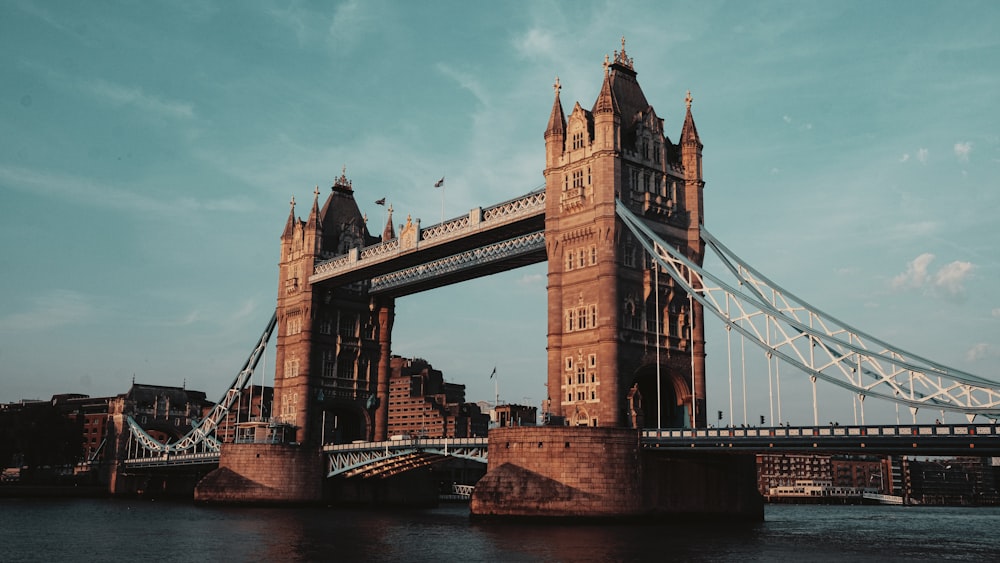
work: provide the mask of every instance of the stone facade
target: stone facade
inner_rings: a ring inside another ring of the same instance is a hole
[[[489,443],[489,471],[476,485],[470,505],[471,513],[478,517],[621,517],[641,514],[643,510],[640,491],[639,438],[636,430],[618,428],[510,427],[491,429]]]
[[[341,287],[314,286],[308,281],[316,262],[379,242],[379,238],[371,235],[355,200],[351,182],[342,174],[334,183],[324,205],[320,208],[318,187],[308,219],[296,219],[293,198],[291,211],[281,238],[277,308],[277,338],[273,417],[297,428],[296,441],[317,446],[322,436],[338,434],[347,440],[384,437],[385,401],[380,402],[374,397],[383,395],[379,385],[387,385],[389,337],[394,305],[392,298],[374,299],[368,295],[368,281]],[[390,221],[382,238],[394,236]]]
[[[546,213],[545,236],[548,259],[548,411],[575,426],[641,426],[644,417],[646,426],[705,426],[704,337],[701,306],[687,297],[665,273],[656,273],[645,253],[616,216],[615,203],[619,199],[659,234],[699,265],[705,255],[699,229],[704,219],[702,200],[702,146],[688,105],[677,145],[664,135],[664,122],[649,105],[637,81],[633,60],[626,55],[623,41],[622,50],[605,61],[603,88],[589,112],[576,103],[567,120],[560,102],[558,78],[555,85],[555,99],[546,132]],[[663,420],[655,421],[658,401],[662,406]],[[657,363],[664,383],[657,391]]]
[[[535,427],[496,428],[490,432],[488,472],[476,485],[470,504],[471,515],[480,518],[563,518],[586,519],[661,518],[667,519],[714,518],[759,521],[763,518],[763,499],[756,489],[753,455],[701,454],[670,454],[640,448],[638,430],[622,428]]]

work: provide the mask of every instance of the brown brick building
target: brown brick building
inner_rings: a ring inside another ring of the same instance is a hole
[[[392,375],[389,384],[388,430],[390,436],[397,435],[428,437],[485,437],[488,430],[489,415],[481,413],[477,404],[465,402],[465,385],[444,382],[442,372],[434,369],[426,360],[416,358],[412,359],[393,356],[391,362]]]

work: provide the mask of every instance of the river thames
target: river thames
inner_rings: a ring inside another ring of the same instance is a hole
[[[0,499],[0,561],[104,561],[129,560],[180,561],[522,561],[569,562],[638,561],[896,561],[930,560],[1000,561],[1000,508],[767,505],[764,523],[734,527],[723,524],[585,524],[491,523],[470,521],[465,504],[446,504],[431,510],[351,510],[328,508],[243,508],[198,506],[190,503],[126,499]]]

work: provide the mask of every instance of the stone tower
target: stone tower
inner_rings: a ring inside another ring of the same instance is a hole
[[[702,146],[690,111],[691,95],[677,145],[664,134],[664,122],[648,103],[638,83],[633,60],[627,56],[623,38],[621,51],[605,59],[601,91],[589,112],[576,102],[567,120],[559,96],[561,86],[556,78],[555,98],[545,134],[546,154],[546,213],[545,236],[548,259],[548,410],[573,425],[658,427],[705,426],[704,337],[701,306],[673,284],[667,274],[655,271],[649,258],[616,216],[615,203],[618,198],[663,238],[701,265],[704,251],[698,231],[703,221]]]
[[[392,300],[377,300],[369,296],[367,281],[341,287],[314,286],[308,282],[317,261],[344,254],[379,241],[369,231],[355,200],[351,182],[342,174],[334,183],[323,207],[319,207],[320,192],[317,187],[307,221],[296,218],[294,197],[291,203],[292,208],[282,235],[277,306],[277,341],[273,413],[278,420],[296,426],[296,442],[310,445],[372,438],[386,407],[376,400],[381,359],[385,355],[386,382],[388,378],[388,336],[394,308]],[[391,225],[386,227],[383,236],[393,236]]]

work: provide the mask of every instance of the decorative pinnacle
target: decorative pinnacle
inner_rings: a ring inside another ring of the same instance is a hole
[[[293,209],[295,205],[295,201],[294,194],[291,198],[290,203],[290,205]]]
[[[318,197],[320,193],[320,188],[319,190],[318,185],[316,185],[314,192],[314,199],[317,199],[318,201]]]
[[[558,96],[562,87],[558,76],[555,76],[555,81],[553,85],[554,91],[556,96]]]
[[[625,38],[623,34],[621,41],[622,46],[621,51],[614,51],[614,62],[621,65],[634,70],[634,61],[627,56],[625,48]]]
[[[604,71],[606,75],[609,73],[610,62],[610,58],[608,54],[605,54],[605,58],[603,64]]]
[[[689,91],[688,89],[687,94],[685,99],[686,107],[689,111],[690,110],[693,99],[691,95],[690,89]]]

